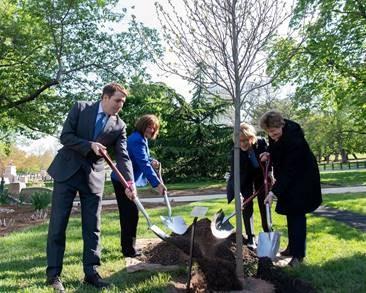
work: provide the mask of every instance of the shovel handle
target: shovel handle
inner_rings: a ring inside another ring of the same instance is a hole
[[[116,174],[118,177],[120,181],[125,188],[129,188],[130,187],[128,183],[125,179],[121,173],[113,163],[110,157],[106,151],[101,149],[99,149],[99,152],[104,159],[105,159],[107,163]]]
[[[168,199],[168,195],[166,191],[164,191],[163,197],[164,195],[164,200],[166,204],[168,211],[168,215],[170,219],[172,215],[172,212],[169,197]]]
[[[172,214],[171,206],[170,204],[170,200],[169,200],[167,191],[164,191],[163,197],[164,195],[164,200],[166,204],[168,211],[168,217],[171,218]],[[162,177],[161,171],[162,167],[161,168],[161,164],[160,162],[159,167],[157,171],[157,174],[159,178],[161,183],[164,184]]]
[[[152,225],[152,223],[147,213],[142,204],[138,198],[137,196],[136,198],[133,199],[135,200],[133,200],[137,207],[140,212],[141,210],[141,212],[147,221],[149,229]]]
[[[266,209],[266,213],[267,223],[269,230],[272,231],[272,223],[271,212],[271,208],[269,204],[270,203],[266,203],[265,205]]]

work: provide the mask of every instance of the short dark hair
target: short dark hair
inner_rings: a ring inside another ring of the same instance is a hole
[[[260,126],[262,129],[267,130],[270,128],[280,128],[284,126],[285,124],[284,118],[280,112],[275,110],[271,110],[262,115],[262,116],[260,119]]]
[[[148,115],[144,115],[137,120],[135,125],[135,129],[141,133],[143,135],[148,127],[151,125],[152,125],[155,127],[155,131],[151,139],[155,139],[157,136],[159,132],[160,126],[160,122],[157,116],[156,116],[152,114],[146,114]]]
[[[101,97],[102,100],[103,98],[103,96],[106,95],[109,97],[113,96],[114,95],[116,91],[118,91],[122,93],[126,96],[128,95],[128,92],[121,84],[113,82],[113,83],[108,84],[104,86],[103,91]]]

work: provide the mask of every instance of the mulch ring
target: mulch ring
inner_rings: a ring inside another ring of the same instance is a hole
[[[210,227],[210,221],[206,218],[198,221],[196,226],[193,255],[194,266],[193,264],[190,292],[226,292],[230,291],[245,292],[317,292],[309,283],[298,279],[291,278],[281,267],[274,266],[272,262],[269,258],[258,258],[254,252],[248,249],[246,245],[243,245],[243,256],[245,280],[240,280],[236,277],[235,262],[235,233],[225,239],[218,239],[213,236]],[[190,240],[192,227],[190,227],[184,235],[180,235],[172,234],[167,241],[156,242],[152,242],[146,245],[142,250],[143,256],[138,258],[139,261],[148,264],[157,264],[165,266],[172,266],[176,265],[187,268],[189,260]],[[168,292],[186,292],[187,275],[182,275],[173,280]],[[245,238],[242,243],[246,243]]]

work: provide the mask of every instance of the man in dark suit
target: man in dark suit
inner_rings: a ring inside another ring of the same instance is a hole
[[[127,96],[127,92],[124,87],[116,83],[112,83],[105,86],[100,101],[94,103],[86,102],[76,102],[70,111],[64,124],[60,139],[63,146],[59,151],[49,168],[48,173],[54,178],[54,185],[51,214],[49,226],[47,248],[47,283],[58,291],[65,291],[60,279],[65,248],[65,232],[75,197],[78,191],[81,204],[82,232],[84,244],[83,257],[83,267],[85,275],[84,282],[98,288],[104,288],[110,285],[102,280],[96,269],[100,264],[100,220],[105,177],[104,166],[104,160],[100,155],[99,151],[104,150],[108,147],[114,147],[114,151],[118,168],[129,183],[130,187],[125,190],[127,196],[132,200],[136,195],[132,167],[126,146],[126,124],[119,118],[118,113],[122,108]]]

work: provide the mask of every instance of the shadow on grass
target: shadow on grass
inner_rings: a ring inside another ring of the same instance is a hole
[[[323,234],[329,234],[342,240],[348,240],[365,241],[365,234],[358,230],[338,221],[318,216],[313,215],[314,221],[315,219],[315,224],[307,225],[308,234],[312,232],[312,237],[315,239],[319,237],[323,237],[322,233]]]

